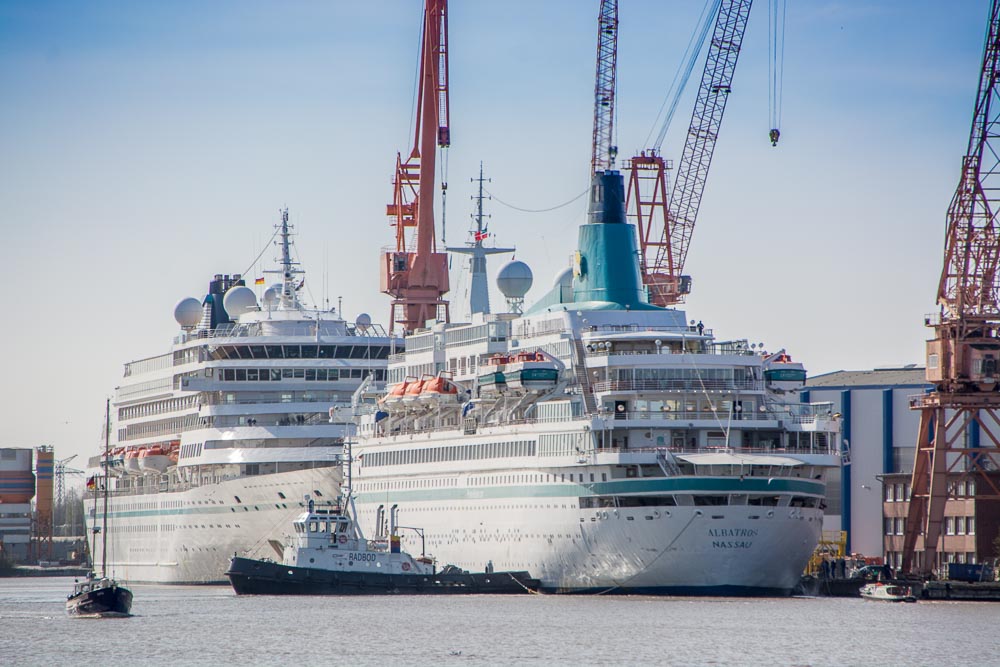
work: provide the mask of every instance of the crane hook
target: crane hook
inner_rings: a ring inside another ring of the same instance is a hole
[[[769,130],[769,138],[771,142],[773,147],[776,147],[780,136],[780,132],[777,128]]]

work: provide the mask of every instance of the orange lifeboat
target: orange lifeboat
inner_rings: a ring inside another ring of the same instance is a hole
[[[405,403],[411,403],[417,400],[420,396],[427,381],[427,378],[421,378],[421,379],[408,384],[403,395],[402,400]]]
[[[457,396],[458,392],[458,386],[443,372],[436,377],[425,380],[420,396],[421,402],[433,403],[449,396]]]
[[[405,395],[409,386],[414,383],[413,378],[407,378],[402,382],[390,387],[385,396],[379,401],[386,404],[391,404],[399,402]]]

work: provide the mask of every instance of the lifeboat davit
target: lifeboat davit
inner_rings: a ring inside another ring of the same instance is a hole
[[[133,449],[128,449],[124,452],[123,459],[124,463],[123,466],[126,473],[140,473],[139,457],[144,448],[135,448]]]
[[[139,468],[144,472],[153,472],[162,473],[170,464],[170,460],[168,456],[169,450],[169,445],[155,444],[140,450],[138,458]]]

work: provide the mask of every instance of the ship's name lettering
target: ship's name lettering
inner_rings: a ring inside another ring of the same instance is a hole
[[[717,540],[712,542],[712,547],[716,549],[748,549],[752,547],[752,541],[721,541]]]
[[[758,529],[744,528],[721,528],[719,529],[709,529],[708,532],[709,536],[714,537],[756,537],[758,533]]]
[[[368,561],[373,562],[377,560],[377,554],[371,553],[353,553],[353,552],[349,554],[349,561]]]

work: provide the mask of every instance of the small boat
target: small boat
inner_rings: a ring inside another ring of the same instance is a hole
[[[404,381],[392,386],[379,401],[379,402],[388,406],[399,403],[406,393],[407,388],[411,383],[416,381],[416,378],[407,377]]]
[[[861,587],[860,592],[861,597],[872,600],[895,602],[916,602],[917,600],[910,588],[894,584],[889,584],[881,582],[870,582]]]
[[[424,377],[408,384],[402,397],[402,403],[405,405],[413,405],[419,403],[419,399],[422,392],[427,381],[433,379],[433,377],[425,375]]]
[[[507,388],[507,383],[504,370],[506,363],[511,359],[504,355],[494,355],[489,359],[488,366],[490,371],[481,375],[477,378],[477,383],[480,393],[505,393]]]
[[[95,524],[93,530],[93,543],[90,554],[96,553],[97,534],[102,533],[103,539],[101,576],[97,577],[95,572],[91,571],[84,582],[76,581],[72,593],[67,596],[66,609],[68,615],[76,617],[128,617],[130,613],[133,597],[132,591],[112,578],[107,576],[107,551],[108,519],[109,467],[105,465],[103,479],[99,481],[103,491],[103,526],[99,527]],[[110,398],[107,402],[105,432],[105,458],[109,459],[110,415]],[[88,488],[94,489],[94,513],[95,519],[97,514],[98,480],[92,477],[88,482]]]
[[[67,613],[71,616],[88,617],[129,617],[130,613],[133,595],[129,589],[121,585],[113,579],[105,577],[96,578],[93,573],[89,573],[85,581],[74,583],[74,592],[67,597],[66,606]]]
[[[311,595],[453,594],[523,594],[537,591],[540,583],[525,571],[494,572],[490,563],[483,573],[471,573],[450,565],[438,570],[433,559],[424,555],[416,558],[401,550],[394,511],[391,515],[389,535],[366,540],[349,512],[335,503],[320,507],[310,500],[307,509],[292,523],[295,534],[291,543],[284,547],[282,563],[265,559],[251,559],[233,555],[227,574],[236,594]]]

